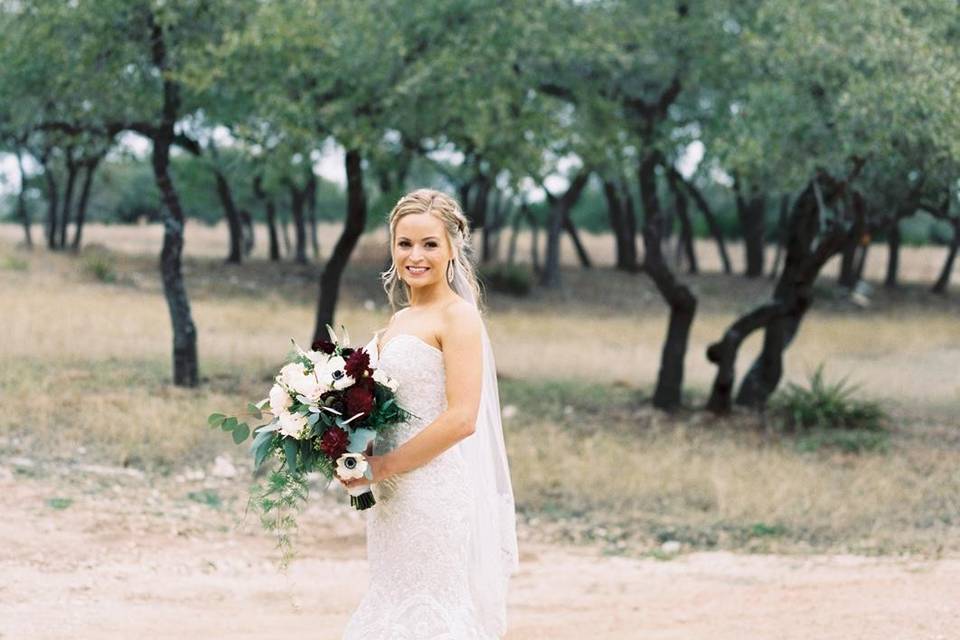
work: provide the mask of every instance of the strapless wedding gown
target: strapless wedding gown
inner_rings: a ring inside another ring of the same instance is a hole
[[[345,628],[343,640],[496,640],[496,636],[486,635],[477,619],[469,588],[468,563],[471,501],[464,461],[457,446],[451,447],[425,465],[372,486],[376,504],[366,512],[369,588]],[[393,429],[389,438],[376,440],[373,454],[381,455],[409,440],[446,409],[445,372],[442,352],[412,334],[399,334],[390,339],[377,355],[377,336],[366,347],[373,364],[398,381],[397,399],[400,405],[418,417]]]

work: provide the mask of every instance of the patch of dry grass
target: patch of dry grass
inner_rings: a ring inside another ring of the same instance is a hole
[[[626,275],[568,273],[575,286],[594,278],[589,296],[601,289],[634,286],[637,309],[601,315],[573,296],[558,314],[556,293],[519,301],[493,296],[489,321],[500,370],[503,402],[518,409],[505,423],[519,509],[534,522],[563,521],[562,534],[578,540],[599,538],[618,552],[647,548],[669,538],[700,547],[718,546],[757,549],[846,549],[868,552],[960,550],[960,437],[952,424],[936,419],[960,409],[960,327],[953,308],[916,305],[866,312],[829,307],[813,310],[787,356],[787,377],[800,380],[822,360],[831,378],[848,372],[875,397],[895,399],[911,421],[897,428],[889,454],[800,453],[791,440],[764,435],[749,417],[720,422],[697,412],[666,418],[640,402],[654,382],[666,316],[651,292]],[[204,419],[212,410],[240,410],[246,400],[263,395],[291,337],[306,343],[312,326],[315,272],[300,267],[253,264],[237,269],[198,259],[188,262],[187,276],[199,338],[203,384],[197,391],[169,387],[170,327],[152,256],[113,255],[118,281],[102,284],[78,268],[78,258],[38,251],[28,255],[0,242],[0,263],[17,266],[0,270],[0,298],[5,310],[0,352],[1,435],[31,455],[68,456],[82,445],[108,462],[157,469],[206,464],[222,450],[244,458],[247,451],[207,428]],[[694,326],[687,366],[688,385],[695,394],[708,388],[713,372],[702,352],[734,317],[732,280],[702,278],[702,311]],[[386,308],[361,304],[377,295],[376,261],[350,270],[339,318],[364,343],[387,320]],[[743,366],[760,345],[757,336],[745,345]],[[760,284],[746,283],[740,298],[762,294]]]

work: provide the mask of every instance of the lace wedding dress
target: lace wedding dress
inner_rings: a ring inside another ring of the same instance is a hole
[[[456,445],[419,468],[371,486],[377,504],[367,511],[367,553],[370,579],[367,592],[347,624],[343,640],[497,640],[483,630],[471,599],[468,571],[471,499],[464,460]],[[376,440],[373,453],[380,456],[413,437],[446,409],[444,361],[442,351],[411,334],[397,334],[383,345],[381,354],[377,353],[378,335],[366,347],[373,364],[398,381],[398,403],[418,417],[397,427],[388,438]]]

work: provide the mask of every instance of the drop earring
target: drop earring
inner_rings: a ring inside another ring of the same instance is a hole
[[[448,261],[447,276],[448,283],[452,284],[455,276],[455,265],[453,260]],[[452,272],[451,267],[454,267]]]

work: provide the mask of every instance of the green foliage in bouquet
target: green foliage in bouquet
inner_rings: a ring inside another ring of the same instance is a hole
[[[335,477],[337,460],[343,453],[367,453],[376,437],[415,417],[396,403],[394,383],[388,377],[376,375],[369,365],[369,355],[359,349],[350,348],[347,333],[340,339],[328,325],[331,341],[318,341],[308,353],[294,344],[295,350],[278,375],[268,398],[247,405],[248,421],[263,421],[265,412],[270,413],[267,421],[251,429],[247,420],[221,413],[210,414],[208,425],[230,433],[234,442],[239,445],[253,434],[251,450],[256,471],[269,461],[278,461],[264,484],[253,485],[248,505],[258,512],[264,528],[275,534],[282,552],[281,565],[286,567],[293,554],[289,536],[296,530],[296,513],[304,506],[309,492],[307,473],[320,473],[329,481]]]

